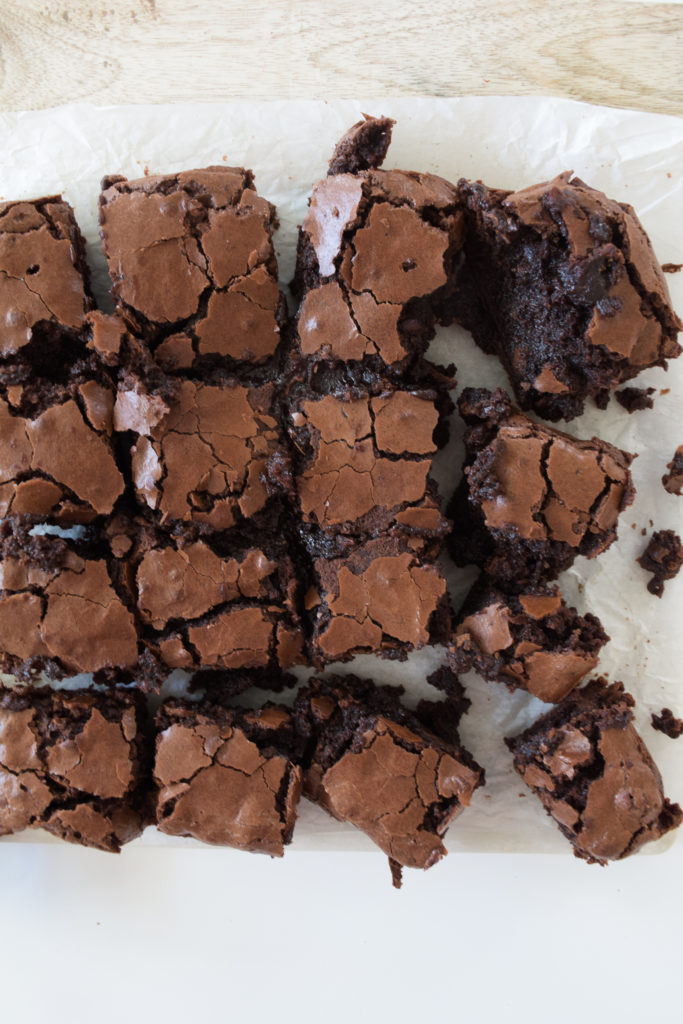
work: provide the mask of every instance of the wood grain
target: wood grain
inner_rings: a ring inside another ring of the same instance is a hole
[[[615,0],[462,0],[453,3],[445,0],[363,0],[175,0],[3,0],[0,27],[0,108],[8,110],[41,108],[79,100],[101,103],[216,101],[234,98],[319,98],[329,96],[384,96],[486,94],[553,94],[597,103],[683,114],[683,7],[673,3],[628,3]]]

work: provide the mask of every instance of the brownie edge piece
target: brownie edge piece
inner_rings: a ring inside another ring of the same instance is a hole
[[[348,821],[367,834],[390,858],[396,885],[395,865],[427,869],[436,863],[447,853],[442,838],[452,820],[469,804],[474,790],[483,783],[483,771],[457,741],[456,729],[443,730],[444,739],[424,726],[419,707],[414,714],[400,704],[401,688],[375,686],[372,682],[349,675],[315,679],[298,696],[295,706],[298,730],[308,739],[308,753],[305,760],[304,793],[339,820]],[[440,705],[430,705],[430,711],[436,713]]]
[[[298,743],[294,734],[289,709],[269,703],[259,710],[229,709],[206,701],[195,703],[173,700],[161,705],[156,720],[157,729],[154,780],[157,787],[156,812],[157,828],[166,834],[191,837],[210,844],[281,856],[292,835],[301,788],[302,772],[294,757]]]
[[[592,863],[604,864],[608,861],[622,859],[681,824],[683,811],[664,797],[661,776],[644,743],[632,724],[634,700],[621,683],[608,684],[603,678],[596,678],[570,696],[518,736],[505,740],[514,757],[514,767],[557,823],[561,831],[574,847],[575,855]]]
[[[90,691],[34,691],[23,689],[0,690],[0,836],[32,828],[42,828],[68,841],[110,852],[119,852],[122,845],[140,834],[146,822],[145,803],[146,747],[144,737],[144,701],[137,692],[114,689],[101,693]]]

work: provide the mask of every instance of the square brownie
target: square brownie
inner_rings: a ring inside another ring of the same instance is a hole
[[[612,389],[650,366],[663,366],[682,352],[676,338],[683,325],[672,309],[667,283],[643,227],[629,204],[615,202],[567,172],[551,180],[513,193],[462,180],[458,188],[466,210],[467,228],[465,258],[459,279],[458,316],[485,352],[498,354],[510,378],[519,405],[549,420],[570,419],[582,413],[587,397],[604,409]]]
[[[401,687],[377,687],[370,681],[351,676],[332,676],[325,679],[313,679],[296,699],[295,710],[299,732],[307,739],[303,793],[341,821],[348,821],[367,834],[391,859],[395,882],[402,866],[429,869],[447,853],[442,839],[450,823],[470,802],[474,790],[484,782],[484,772],[458,741],[456,721],[468,704],[452,678],[450,688],[455,702],[420,706],[412,713],[400,703]],[[433,731],[443,707],[443,736]]]
[[[119,852],[122,845],[138,836],[148,822],[147,802],[149,759],[145,733],[145,709],[142,697],[133,690],[113,689],[103,693],[87,690],[61,691],[20,689],[0,690],[0,836],[32,828],[42,828],[65,840],[111,852]]]
[[[302,770],[297,761],[300,743],[293,729],[290,709],[269,703],[257,710],[229,708],[206,701],[199,703],[174,700],[161,704],[156,717],[156,749],[154,765],[157,828],[166,834],[191,837],[206,843],[280,856],[291,839],[302,785]]]
[[[118,309],[134,335],[143,340],[164,370],[182,373],[193,367],[263,367],[274,363],[287,310],[277,284],[278,276],[272,236],[277,223],[274,207],[255,192],[252,171],[224,166],[213,167],[129,180],[119,176],[105,177],[100,202],[100,232]]]
[[[557,823],[562,833],[573,845],[575,855],[594,864],[624,858],[679,825],[683,819],[682,809],[665,798],[660,774],[643,741],[632,724],[634,700],[621,683],[609,684],[599,677],[573,693],[518,736],[505,740],[514,757],[514,767]]]
[[[583,616],[566,604],[558,587],[536,587],[515,595],[503,594],[484,579],[477,582],[465,600],[449,652],[449,662],[457,673],[473,668],[487,680],[504,683],[511,689],[522,688],[546,703],[555,703],[572,691],[598,663],[600,650],[609,639],[597,617],[589,613]]]
[[[533,421],[518,411],[502,389],[494,391],[466,388],[459,399],[459,410],[466,424],[464,478],[452,501],[448,512],[454,523],[450,546],[457,565],[478,564],[504,591],[516,591],[552,579],[571,565],[579,554],[592,559],[610,546],[616,538],[616,525],[620,512],[632,502],[635,493],[629,469],[633,456],[598,438],[583,441]]]

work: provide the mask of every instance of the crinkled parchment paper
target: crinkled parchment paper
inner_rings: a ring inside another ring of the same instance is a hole
[[[683,120],[543,98],[467,98],[387,101],[288,102],[98,108],[86,105],[0,116],[0,195],[7,200],[60,192],[72,203],[88,242],[98,295],[104,296],[109,285],[97,235],[97,203],[100,177],[108,173],[138,176],[224,162],[254,168],[258,190],[277,205],[282,226],[276,240],[283,282],[292,278],[297,233],[313,183],[323,176],[335,141],[363,112],[392,115],[398,121],[386,166],[435,172],[449,179],[479,178],[496,187],[520,188],[570,169],[589,183],[636,207],[661,262],[683,263]],[[614,401],[604,413],[593,408],[565,428],[577,436],[597,435],[638,454],[633,471],[638,492],[634,505],[621,516],[618,541],[596,561],[581,559],[560,579],[566,596],[579,610],[597,613],[611,637],[599,669],[612,680],[621,679],[637,699],[637,723],[662,772],[670,798],[683,800],[683,739],[677,743],[650,728],[650,713],[666,705],[683,715],[683,578],[668,583],[661,601],[646,591],[647,576],[635,562],[653,528],[683,529],[683,499],[667,494],[659,481],[678,444],[683,442],[683,358],[668,371],[648,370],[633,383],[657,388],[655,408],[631,415]],[[487,771],[487,783],[448,834],[450,851],[569,851],[569,847],[513,771],[502,737],[527,725],[544,707],[535,699],[483,681],[471,672],[464,680],[473,704],[462,726],[463,739]],[[466,385],[505,386],[505,376],[495,358],[482,355],[465,332],[455,328],[440,331],[430,351],[435,360],[457,363],[458,391]],[[370,840],[303,801],[293,849],[369,849]],[[364,672],[383,682],[403,682],[412,699],[431,690],[423,681],[444,656],[437,648],[416,653],[404,664],[363,656],[340,670]],[[437,458],[437,476],[447,498],[460,475],[462,429],[455,415],[451,443]],[[456,608],[475,574],[449,567]],[[683,312],[683,273],[668,277],[675,307]],[[178,845],[189,841],[168,839],[150,829],[139,842]],[[39,833],[26,833],[23,841],[50,841]],[[652,852],[672,845],[665,839]]]

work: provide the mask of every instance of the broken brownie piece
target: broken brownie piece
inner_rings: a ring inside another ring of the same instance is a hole
[[[598,663],[599,653],[608,639],[598,618],[590,614],[581,617],[575,609],[567,606],[558,587],[533,588],[517,595],[505,595],[485,581],[479,581],[466,599],[449,653],[449,662],[457,673],[473,668],[486,679],[504,683],[511,689],[522,688],[546,703],[555,703],[572,691]]]
[[[398,865],[425,869],[434,865],[447,853],[442,839],[451,821],[469,804],[474,790],[483,784],[485,774],[459,742],[453,729],[449,740],[426,728],[418,709],[411,713],[400,702],[402,688],[380,687],[354,676],[334,676],[324,679],[313,679],[298,696],[295,705],[297,727],[308,742],[305,758],[304,793],[341,821],[348,821],[364,832]]]
[[[450,609],[445,578],[439,565],[401,536],[390,536],[363,543],[351,544],[347,554],[331,557],[322,546],[313,563],[313,582],[306,596],[306,606],[311,622],[311,659],[318,665],[333,661],[346,661],[356,654],[374,652],[387,657],[404,659],[410,650],[434,643],[446,643],[450,636]]]
[[[670,493],[680,496],[683,491],[683,445],[679,445],[671,462],[667,464],[668,473],[662,477],[662,482],[665,489]]]
[[[137,837],[148,822],[146,807],[148,759],[145,738],[143,698],[133,690],[112,689],[104,693],[86,690],[62,691],[19,689],[0,690],[0,836],[32,828],[42,828],[63,839],[109,852],[119,852],[122,845]]]
[[[683,719],[677,718],[669,708],[663,708],[659,714],[653,713],[651,717],[651,723],[653,728],[673,739],[678,738],[683,734]]]
[[[255,192],[252,172],[239,168],[216,166],[168,175],[155,175],[132,181],[116,176],[105,177],[100,202],[100,232],[118,309],[133,333],[147,344],[166,371],[185,371],[192,367],[264,365],[274,360],[287,307],[277,285],[277,267],[271,234],[277,225],[274,207]]]
[[[515,192],[492,189],[480,183],[459,182],[468,222],[464,264],[459,280],[458,317],[484,351],[497,354],[506,368],[519,405],[551,420],[570,419],[580,415],[589,396],[603,408],[612,389],[650,366],[663,366],[682,352],[676,338],[682,324],[672,309],[667,283],[645,232],[631,206],[613,201],[567,172],[547,182]]]
[[[227,708],[206,701],[198,703],[174,700],[161,704],[156,719],[157,730],[154,781],[157,787],[156,806],[157,827],[166,834],[192,837],[206,843],[281,856],[292,837],[302,782],[302,769],[296,761],[301,743],[293,732],[291,712],[286,708],[269,703],[257,710]]]
[[[452,293],[465,225],[456,187],[434,175],[405,171],[378,169],[390,144],[391,120],[369,118],[349,131],[336,148],[328,177],[315,186],[300,233],[294,291],[301,304],[297,315],[295,348],[303,359],[297,370],[309,376],[321,361],[374,366],[385,375],[391,368],[398,374],[426,350],[444,299]]]
[[[0,320],[2,327],[0,334],[0,358],[21,361],[36,348],[49,350],[61,341],[61,335],[76,332],[82,325],[86,314],[93,306],[89,283],[89,273],[85,257],[85,242],[76,222],[73,209],[59,196],[50,196],[38,199],[0,203]]]
[[[504,391],[467,388],[459,400],[459,409],[466,423],[464,479],[455,494],[448,512],[453,521],[452,552],[457,565],[476,563],[505,591],[515,591],[550,580],[572,564],[578,554],[592,559],[615,541],[618,514],[632,502],[634,493],[629,467],[633,456],[600,439],[581,440],[530,420],[515,408]]]
[[[652,579],[647,583],[647,588],[651,594],[661,598],[664,590],[664,582],[675,577],[683,564],[683,543],[678,535],[672,530],[662,530],[654,532],[644,551],[637,560],[644,570],[652,574]]]
[[[632,724],[634,700],[621,683],[608,684],[600,677],[576,691],[518,736],[505,740],[513,754],[515,769],[539,798],[546,810],[556,821],[561,831],[574,847],[575,855],[593,864],[624,858],[682,823],[683,811],[664,797],[661,776],[644,743]]]

